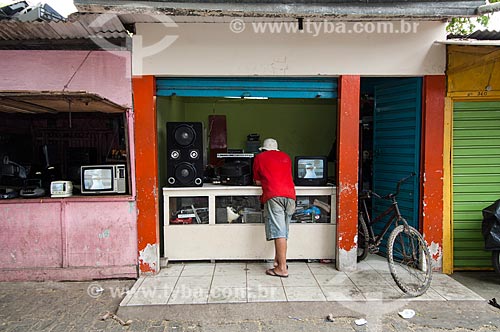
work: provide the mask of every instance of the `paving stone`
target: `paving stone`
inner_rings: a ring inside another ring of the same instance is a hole
[[[202,330],[203,332],[208,331],[234,332],[249,332],[260,331],[260,322],[236,322],[234,323],[216,323],[212,324],[202,325],[203,329]]]
[[[74,327],[73,326],[69,326],[66,324],[62,323],[61,325],[61,323],[57,325],[49,332],[67,332],[76,331]]]
[[[123,326],[116,322],[115,324],[111,324],[106,328],[105,332],[118,332],[129,331],[129,327],[127,326]]]
[[[472,330],[481,332],[498,331],[500,327],[500,310],[492,307],[483,301],[418,301],[401,304],[401,308],[412,308],[418,314],[410,320],[404,320],[397,315],[397,310],[390,310],[380,316],[379,328],[370,324],[360,327],[354,326],[354,321],[360,314],[345,308],[351,308],[344,302],[311,302],[302,307],[285,303],[247,303],[234,306],[202,305],[194,305],[177,308],[185,315],[175,316],[175,310],[158,311],[158,316],[151,315],[147,320],[135,320],[130,327],[124,327],[112,319],[101,321],[102,315],[107,311],[115,313],[123,295],[113,295],[110,289],[132,286],[134,282],[129,280],[98,281],[105,291],[97,300],[87,295],[87,287],[93,282],[81,283],[62,282],[58,283],[0,283],[0,332],[22,331],[73,332],[101,331],[110,332],[128,331],[155,332],[226,332],[255,332],[285,331],[289,332],[310,331],[413,331],[417,332],[435,331],[459,332]],[[234,308],[241,308],[242,312],[250,312],[244,320],[238,315],[232,314]],[[366,309],[392,304],[389,302],[369,302]],[[324,321],[328,312],[338,316],[333,323]],[[259,314],[259,318],[251,318],[254,312]],[[264,306],[270,310],[258,310]],[[189,317],[181,320],[173,317]],[[352,311],[353,317],[347,317]],[[154,310],[148,307],[147,312]]]
[[[55,320],[56,317],[52,318],[50,318],[43,320],[41,320],[34,325],[31,330],[36,331],[43,331],[52,329],[55,325],[56,325]]]
[[[169,332],[182,332],[186,331],[185,326],[186,325],[185,323],[173,322],[169,321],[168,323],[167,321],[166,327],[164,331]]]
[[[10,327],[9,332],[25,332],[30,330],[33,325],[26,325],[18,324],[20,325],[12,326]]]
[[[130,332],[144,332],[148,330],[150,326],[148,321],[135,321],[131,323],[128,330]]]
[[[147,330],[147,332],[164,332],[165,330],[165,326],[149,326]]]

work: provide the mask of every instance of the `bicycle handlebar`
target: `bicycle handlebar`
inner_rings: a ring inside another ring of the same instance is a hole
[[[412,177],[416,175],[417,174],[413,171],[410,175],[398,181],[396,187],[396,192],[394,193],[390,193],[384,196],[381,196],[373,191],[365,191],[362,195],[366,198],[370,198],[370,195],[372,195],[376,197],[376,198],[385,199],[390,199],[395,196],[398,196],[400,192],[400,188],[402,183],[403,183]]]
[[[399,195],[400,191],[400,187],[402,183],[406,181],[417,174],[415,172],[414,173],[413,171],[410,175],[398,181],[396,189],[396,193],[392,194],[393,195],[389,194],[392,196],[392,195],[395,196]]]

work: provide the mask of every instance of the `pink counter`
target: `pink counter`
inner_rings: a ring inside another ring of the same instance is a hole
[[[136,203],[130,196],[111,196],[109,197],[75,197],[60,199],[45,198],[41,199],[17,199],[0,201],[0,277],[0,281],[29,280],[87,280],[92,279],[137,277],[137,248]]]

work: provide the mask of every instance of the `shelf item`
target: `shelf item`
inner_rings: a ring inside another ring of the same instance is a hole
[[[170,218],[169,220],[170,224],[182,225],[191,224],[209,224],[208,207],[208,197],[170,197],[169,200],[170,211],[169,212]]]
[[[331,196],[317,196],[297,196],[296,205],[296,211],[292,217],[292,223],[331,223]]]
[[[216,214],[215,224],[230,223],[238,224],[245,223],[262,223],[262,211],[259,196],[218,196],[215,198]]]

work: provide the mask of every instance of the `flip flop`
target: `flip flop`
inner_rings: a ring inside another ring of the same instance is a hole
[[[281,275],[277,273],[276,272],[274,268],[272,269],[270,269],[266,270],[266,274],[270,276],[280,277],[281,278],[286,278],[289,276],[287,275]]]

